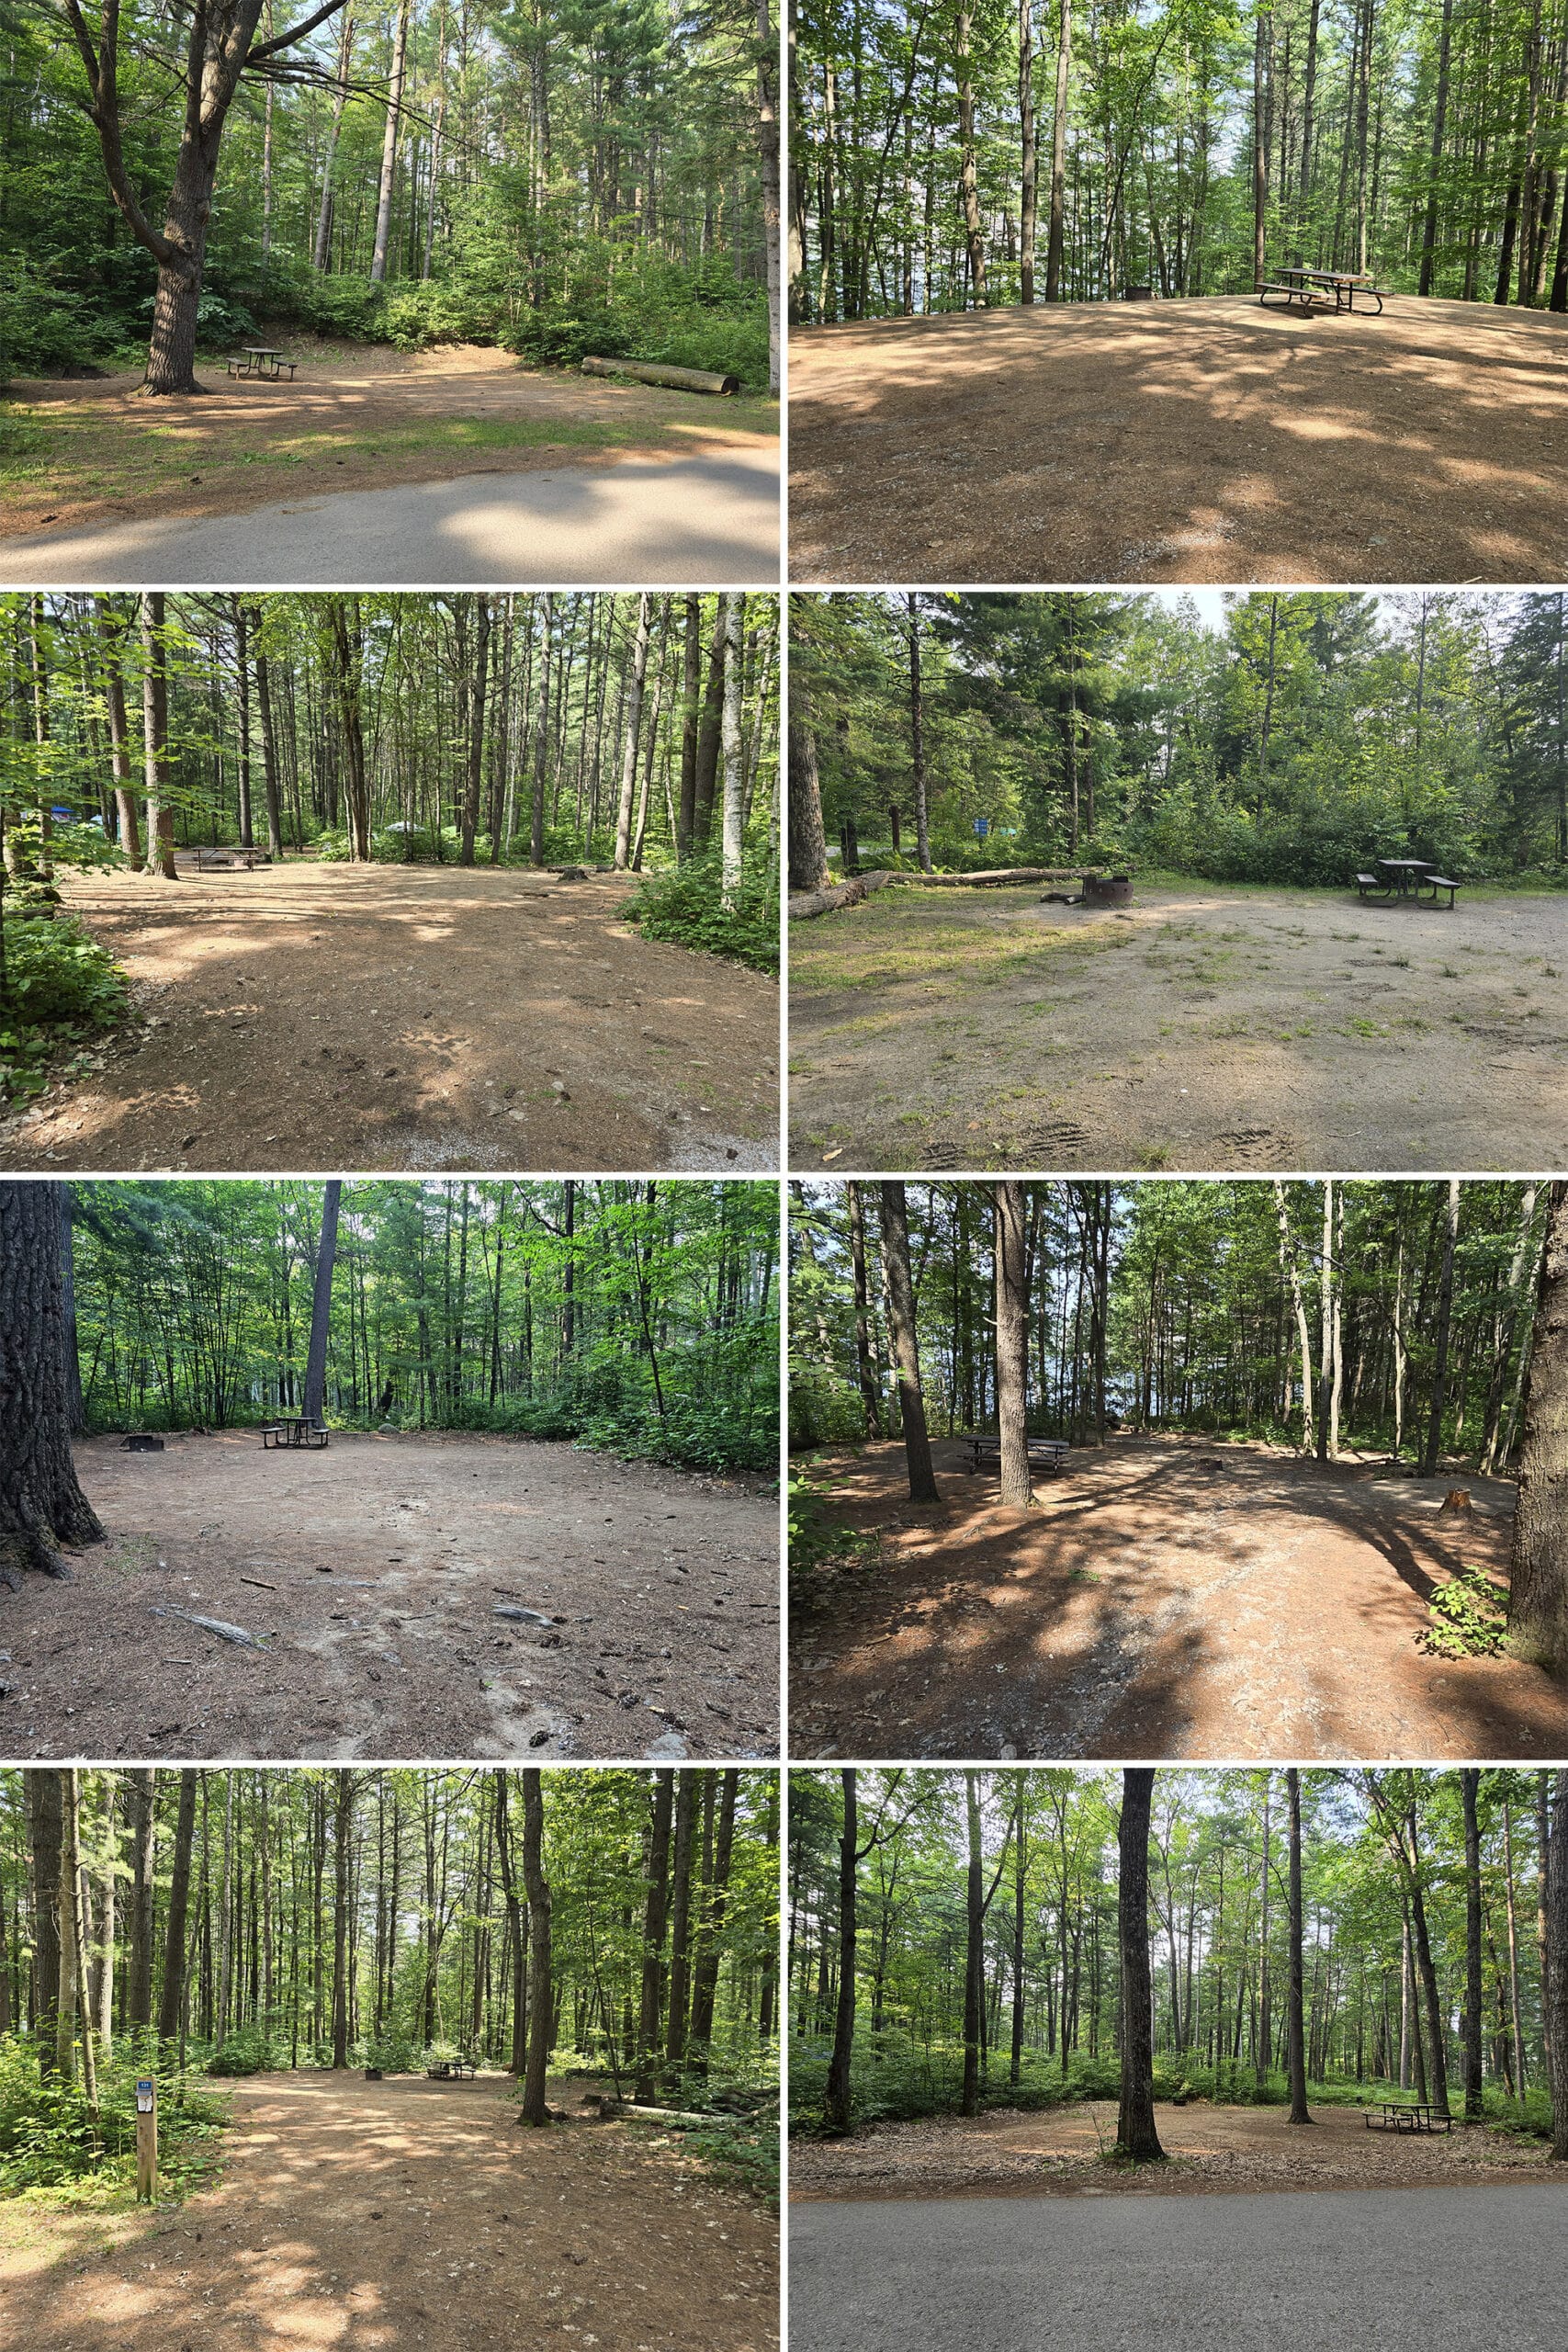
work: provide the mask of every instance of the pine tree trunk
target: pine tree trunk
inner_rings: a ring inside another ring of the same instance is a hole
[[[303,1404],[304,1416],[315,1429],[322,1426],[326,1369],[331,1321],[331,1306],[342,1189],[342,1180],[329,1180],[323,1186],[322,1223],[313,1268],[311,1320]]]
[[[125,1999],[126,2024],[132,2032],[151,2026],[152,2017],[155,1771],[148,1768],[130,1770],[127,1777],[128,1803],[131,1851],[131,1899],[128,1940],[128,1977]]]
[[[1290,2106],[1287,2121],[1300,2126],[1313,2122],[1307,2103],[1303,2006],[1302,1851],[1299,1770],[1289,1768],[1286,1773],[1288,1800],[1289,1969],[1287,2024],[1287,2047]]]
[[[656,2091],[660,2041],[660,2025],[664,1987],[665,1943],[668,1912],[670,1841],[673,1792],[673,1774],[663,1770],[656,1773],[650,1824],[642,1959],[636,2096],[640,2100],[651,2100]]]
[[[1464,1824],[1466,1913],[1466,1990],[1462,2027],[1464,2070],[1463,2115],[1467,2124],[1483,2120],[1482,1943],[1481,1862],[1478,1810],[1479,1770],[1469,1767],[1460,1774]]]
[[[941,1498],[933,1474],[919,1374],[915,1301],[910,1272],[905,1185],[898,1181],[883,1182],[880,1187],[882,1239],[890,1341],[897,1373],[901,1423],[905,1443],[911,1500],[935,1502]]]
[[[529,1954],[528,1977],[528,2038],[521,2115],[531,2127],[547,2123],[547,2091],[553,2009],[552,1988],[552,1902],[550,1886],[542,1868],[543,1809],[541,1775],[538,1768],[523,1768],[524,1819],[523,1864],[528,1912]]]
[[[1070,90],[1072,28],[1072,0],[1060,0],[1060,21],[1056,62],[1047,238],[1047,254],[1044,299],[1048,303],[1064,299],[1062,287],[1065,241],[1066,163],[1067,119]]]
[[[1510,1568],[1509,1641],[1511,1651],[1557,1674],[1568,1672],[1568,1182],[1551,1185],[1525,1391],[1524,1426]]]
[[[63,1200],[61,1186],[50,1182],[9,1182],[0,1184],[0,1584],[16,1591],[28,1566],[67,1581],[71,1573],[60,1549],[102,1540],[104,1531],[77,1482],[71,1449],[69,1332],[65,1309]]]
[[[1122,1798],[1119,1827],[1118,1918],[1121,1996],[1121,2088],[1115,2154],[1131,2162],[1162,2161],[1165,2154],[1155,2123],[1153,2081],[1153,2007],[1148,1922],[1148,1848],[1154,1773],[1153,1768],[1125,1768],[1122,1773]]]
[[[1032,1499],[1027,1431],[1028,1336],[1029,1299],[1025,1239],[1025,1188],[1021,1182],[1008,1181],[994,1186],[996,1310],[996,1374],[1000,1460],[1000,1499],[1005,1508],[1026,1509]]]
[[[157,2025],[158,2038],[163,2044],[174,2044],[180,2036],[185,2003],[186,1959],[186,1933],[198,1775],[195,1769],[181,1769],[179,1801],[164,1939],[164,1952]]]
[[[843,1818],[839,1845],[839,1973],[833,2042],[824,2098],[824,2127],[830,2132],[846,2133],[852,2128],[851,2080],[856,1993],[858,1800],[856,1772],[849,1768],[840,1774]]]

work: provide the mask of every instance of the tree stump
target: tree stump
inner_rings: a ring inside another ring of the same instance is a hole
[[[1448,1492],[1440,1507],[1440,1514],[1455,1514],[1471,1515],[1473,1508],[1472,1495],[1469,1489],[1456,1488]]]

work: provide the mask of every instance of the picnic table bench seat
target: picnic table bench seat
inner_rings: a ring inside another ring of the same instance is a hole
[[[1434,873],[1429,873],[1421,878],[1421,888],[1430,890],[1434,905],[1438,890],[1446,890],[1448,894],[1448,909],[1451,911],[1455,908],[1457,888],[1461,886],[1456,881]]]
[[[1355,877],[1359,897],[1364,900],[1371,892],[1385,899],[1393,895],[1393,887],[1387,877],[1359,871]]]

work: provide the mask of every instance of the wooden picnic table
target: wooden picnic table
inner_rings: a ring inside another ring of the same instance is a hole
[[[1269,292],[1281,292],[1303,302],[1303,307],[1330,296],[1337,312],[1353,313],[1358,292],[1375,300],[1378,315],[1382,311],[1382,293],[1366,273],[1327,270],[1291,266],[1279,268],[1272,279],[1266,280],[1258,288],[1259,302],[1265,305]]]
[[[472,2060],[459,2059],[439,2062],[426,2068],[426,2078],[440,2081],[470,2078],[477,2079],[477,2064]]]
[[[1064,1467],[1070,1450],[1068,1441],[1033,1437],[1027,1441],[1030,1467],[1059,1471]],[[1000,1437],[986,1433],[960,1433],[960,1442],[968,1449],[970,1472],[977,1473],[986,1463],[1000,1464]]]
[[[243,346],[241,357],[229,359],[228,367],[231,377],[264,378],[276,381],[285,369],[292,381],[297,363],[286,358],[280,346]]]
[[[1448,2109],[1429,2103],[1389,2099],[1376,2103],[1364,2113],[1365,2127],[1414,2132],[1452,2132],[1452,2119]]]
[[[1376,862],[1379,870],[1392,876],[1396,882],[1401,897],[1408,895],[1412,888],[1419,888],[1421,877],[1435,871],[1433,861],[1406,857],[1403,858],[1379,858]]]
[[[325,1449],[329,1441],[329,1432],[325,1427],[304,1416],[282,1416],[275,1422],[263,1426],[264,1450],[278,1450],[288,1448]]]
[[[256,865],[270,864],[269,853],[253,846],[209,846],[198,845],[197,851],[198,873],[209,870],[221,871],[240,866],[253,871]]]

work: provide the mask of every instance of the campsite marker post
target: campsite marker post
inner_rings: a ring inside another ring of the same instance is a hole
[[[136,2086],[137,2202],[154,2202],[156,2197],[157,2143],[156,2085],[152,2078],[141,2078]]]

